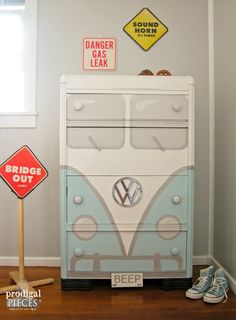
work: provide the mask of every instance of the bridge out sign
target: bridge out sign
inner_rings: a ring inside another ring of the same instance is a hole
[[[165,33],[167,33],[168,29],[148,8],[144,8],[129,22],[125,26],[123,29],[140,47],[146,51],[150,49]]]
[[[28,146],[23,146],[17,151],[8,159],[0,166],[0,176],[17,196],[18,198],[23,199],[43,181],[48,175],[47,171],[34,154],[29,148]]]

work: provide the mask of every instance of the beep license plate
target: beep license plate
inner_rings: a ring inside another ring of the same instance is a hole
[[[112,273],[111,276],[111,285],[113,288],[124,287],[143,287],[143,273]]]

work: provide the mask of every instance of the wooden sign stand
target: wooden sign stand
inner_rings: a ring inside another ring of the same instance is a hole
[[[37,291],[33,288],[35,287],[43,285],[50,284],[54,283],[54,279],[52,278],[43,279],[30,282],[29,282],[25,279],[24,270],[24,200],[22,199],[18,199],[18,239],[19,261],[19,271],[10,272],[9,274],[11,279],[17,284],[14,285],[1,288],[0,289],[0,294],[3,294],[9,291],[22,290],[28,290],[28,292],[35,292]]]
[[[19,271],[10,272],[9,274],[11,279],[15,282],[15,285],[2,288],[0,288],[0,295],[8,291],[23,290],[27,290],[30,292],[37,292],[33,287],[54,283],[54,279],[50,278],[29,282],[25,279],[24,270],[24,201],[23,199],[49,175],[47,171],[34,154],[26,144],[18,150],[0,166],[0,176],[17,196],[18,198],[18,235],[19,257]]]

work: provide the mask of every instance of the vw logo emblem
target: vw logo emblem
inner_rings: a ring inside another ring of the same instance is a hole
[[[141,199],[142,198],[143,190],[141,185],[136,179],[129,177],[124,177],[116,181],[116,182],[113,187],[112,194],[115,201],[120,205],[124,207],[128,207],[136,205]]]

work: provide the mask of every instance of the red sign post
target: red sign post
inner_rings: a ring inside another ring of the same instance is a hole
[[[18,237],[19,259],[19,272],[10,272],[9,274],[11,278],[16,284],[16,285],[0,288],[0,294],[4,293],[8,291],[12,291],[20,289],[35,292],[34,286],[38,286],[55,282],[53,278],[39,280],[28,283],[25,279],[24,274],[24,204],[23,199],[43,181],[48,175],[47,171],[28,146],[23,146],[0,166],[0,176],[17,196],[19,198],[18,203]]]

